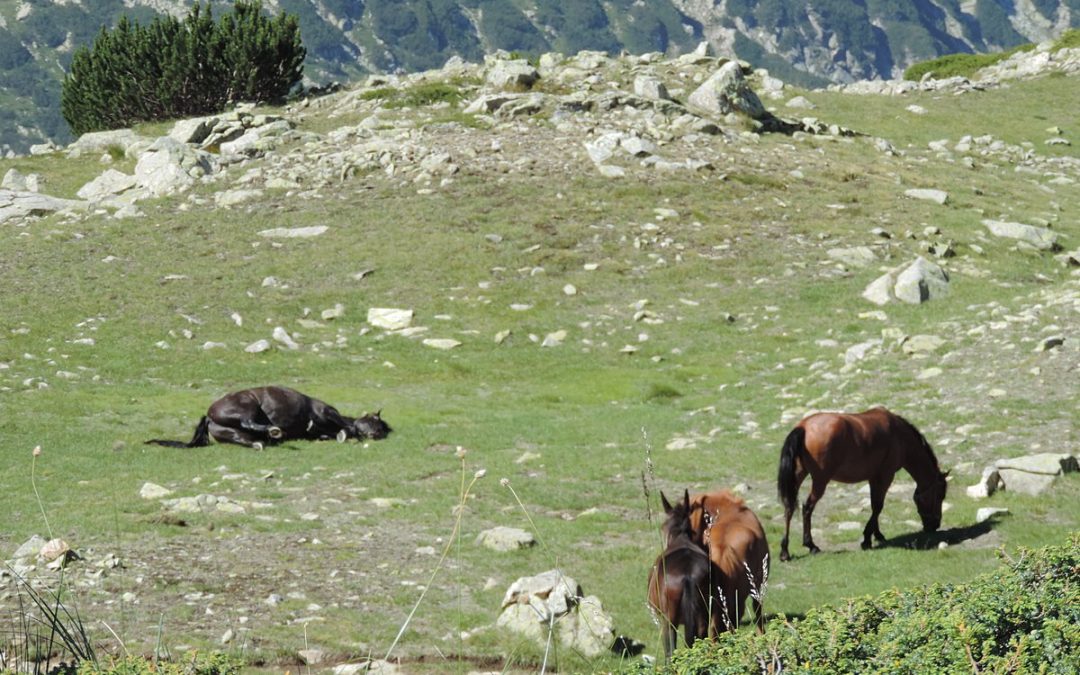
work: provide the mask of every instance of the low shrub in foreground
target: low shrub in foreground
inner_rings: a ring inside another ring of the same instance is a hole
[[[78,675],[232,675],[240,672],[243,664],[240,660],[220,652],[199,653],[193,652],[176,662],[152,661],[138,656],[127,656],[107,664],[95,664],[88,662],[83,662],[76,671]]]
[[[889,591],[875,598],[853,599],[843,606],[812,609],[801,621],[771,621],[765,636],[747,630],[712,641],[700,641],[691,649],[677,651],[663,672],[724,674],[761,673],[892,673],[969,672],[1071,674],[1080,672],[1080,533],[1076,533],[1065,546],[1020,551],[1017,558],[1006,558],[1002,568],[963,585],[938,585],[906,591]]]

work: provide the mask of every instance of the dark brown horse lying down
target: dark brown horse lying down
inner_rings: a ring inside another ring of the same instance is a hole
[[[215,401],[201,419],[190,442],[156,439],[146,441],[146,443],[185,448],[209,446],[211,436],[219,442],[240,444],[261,450],[265,446],[288,440],[324,440],[335,439],[342,443],[349,438],[378,440],[387,437],[393,429],[381,419],[379,412],[355,418],[344,416],[327,403],[286,387],[270,386],[248,389],[231,393]]]

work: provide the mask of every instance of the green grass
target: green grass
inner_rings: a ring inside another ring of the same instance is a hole
[[[995,64],[1019,52],[1032,51],[1036,46],[1032,44],[1018,46],[1006,51],[983,54],[961,53],[947,55],[911,65],[904,71],[903,78],[910,81],[918,81],[928,74],[934,79],[945,79],[957,76],[971,78],[981,69]]]
[[[1070,126],[1080,93],[1060,81],[1038,80],[978,94],[883,99],[811,92],[819,118],[890,139],[906,157],[888,158],[864,143],[766,137],[708,176],[631,177],[614,183],[591,174],[462,176],[429,196],[375,177],[346,180],[312,200],[274,194],[244,210],[218,211],[177,198],[139,204],[148,216],[119,222],[97,214],[77,222],[55,217],[0,230],[0,287],[0,345],[0,495],[0,554],[49,526],[92,559],[115,551],[127,565],[106,577],[111,596],[86,589],[80,609],[113,625],[131,651],[149,654],[159,619],[170,646],[215,647],[227,627],[249,627],[233,644],[252,663],[274,666],[310,643],[341,657],[385,653],[450,537],[463,478],[485,469],[464,512],[461,535],[396,653],[428,670],[467,670],[508,654],[508,667],[536,670],[543,651],[492,628],[504,590],[515,578],[561,565],[615,617],[617,631],[659,647],[644,601],[645,574],[659,550],[658,494],[743,484],[776,552],[783,525],[773,482],[787,411],[889,404],[923,429],[954,474],[945,527],[969,528],[979,505],[962,492],[994,457],[1075,445],[1075,431],[1058,432],[1077,404],[1076,388],[1028,372],[1062,373],[1069,356],[1034,355],[1020,339],[1042,327],[969,336],[988,302],[1013,315],[1034,303],[1040,289],[1064,287],[1073,277],[1049,255],[1027,255],[985,235],[983,217],[1045,217],[1074,242],[1080,197],[1074,186],[1055,186],[1051,197],[1010,165],[987,157],[972,171],[925,150],[932,140],[990,133],[1012,145],[1030,141],[1041,155],[1076,158],[1076,147],[1042,146],[1043,128]],[[994,548],[1054,543],[1076,528],[1074,477],[1043,499],[1001,494],[989,503],[1010,507],[985,546],[962,542],[942,550],[857,550],[860,533],[838,525],[867,518],[857,488],[832,484],[814,516],[825,555],[773,565],[766,610],[793,616],[846,597],[939,581],[959,583],[995,566]],[[293,443],[258,453],[230,445],[180,451],[141,444],[147,437],[187,439],[209,403],[229,390],[272,382],[294,386],[352,413],[380,408],[396,433],[371,444]],[[915,257],[926,225],[937,225],[958,250],[951,295],[920,307],[889,305],[881,322],[858,294],[885,268]],[[946,335],[951,357],[919,361],[894,348],[844,371],[843,351],[885,329]],[[161,504],[137,497],[147,480],[186,496],[213,494],[271,506],[241,514],[185,514],[186,527],[161,518]],[[67,197],[103,169],[94,158],[56,157],[0,161],[0,169],[42,172],[51,193]],[[376,306],[413,308],[428,337],[454,337],[463,346],[441,353],[408,338],[365,331],[365,310]],[[514,554],[491,554],[472,543],[480,531],[495,524],[534,528],[544,545]],[[826,248],[873,244],[884,257],[869,268],[835,271]],[[888,498],[881,527],[891,539],[912,534],[917,517],[909,498]],[[279,324],[298,334],[300,351],[242,352]],[[258,230],[329,225],[325,236],[271,245]],[[901,198],[907,187],[938,187],[951,193],[944,208]],[[669,241],[649,241],[642,228],[662,206],[680,214],[659,224]],[[557,662],[563,671],[612,669],[615,658],[588,663],[563,652]],[[343,303],[346,316],[305,329],[299,319]],[[566,329],[564,345],[545,349],[534,340]],[[667,450],[674,438],[694,438],[692,450]],[[31,448],[44,447],[32,474],[41,502],[31,487]],[[886,245],[868,232],[880,225],[895,235]],[[382,510],[370,499],[399,498],[406,503]],[[334,128],[313,112],[303,128]],[[944,369],[936,380],[917,379],[930,364]],[[929,110],[917,118],[902,110],[911,101]],[[990,401],[987,386],[1007,388],[1007,396]],[[273,593],[291,597],[273,608],[263,601]],[[955,429],[971,422],[979,429],[963,439]],[[963,264],[990,272],[985,279],[965,272]],[[650,321],[633,319],[641,299]],[[176,601],[197,591],[212,600]],[[505,476],[525,507],[499,483]],[[1008,352],[995,339],[1022,346]],[[139,603],[116,601],[129,591]]]

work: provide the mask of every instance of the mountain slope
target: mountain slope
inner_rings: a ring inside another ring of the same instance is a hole
[[[801,6],[777,0],[580,0],[568,3],[555,0],[266,0],[267,9],[298,14],[309,55],[305,73],[311,81],[349,80],[367,72],[415,71],[439,67],[453,55],[473,62],[498,49],[535,55],[550,51],[574,53],[580,50],[684,53],[706,39],[717,53],[734,54],[786,80],[808,86],[865,79],[898,77],[909,64],[947,53],[998,50],[1026,42],[1039,42],[1080,24],[1080,0],[820,0]],[[45,139],[66,142],[72,140],[59,111],[59,82],[76,46],[90,44],[102,26],[112,26],[123,13],[145,22],[161,11],[184,14],[191,3],[183,0],[99,0],[92,3],[76,1],[48,3],[0,1],[0,148],[22,152]],[[231,4],[216,0],[212,4],[220,14]]]

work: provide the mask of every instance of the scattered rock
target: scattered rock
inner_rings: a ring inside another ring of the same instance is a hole
[[[863,267],[871,264],[877,261],[877,257],[871,248],[864,246],[840,248],[830,248],[827,252],[828,257],[850,267]]]
[[[919,304],[946,294],[949,287],[949,277],[942,268],[920,256],[912,263],[903,269],[897,268],[886,273],[870,284],[863,292],[863,297],[878,305],[883,305],[895,299],[912,304]]]
[[[1048,229],[1020,223],[991,220],[983,220],[982,222],[992,234],[999,237],[1015,239],[1023,242],[1041,250],[1056,250],[1058,234]]]
[[[940,205],[946,204],[948,200],[948,195],[945,191],[933,189],[909,189],[904,192],[907,197],[920,200],[931,201]]]
[[[476,542],[492,550],[502,552],[512,551],[530,547],[536,544],[534,536],[529,532],[516,528],[500,526],[482,532],[476,537]]]
[[[86,208],[86,202],[75,200],[62,199],[32,192],[19,192],[0,188],[0,224],[16,219],[28,217],[38,217],[61,211]]]
[[[410,326],[414,315],[413,310],[400,309],[394,308],[381,308],[373,307],[368,309],[366,322],[377,328],[388,330],[400,330]]]
[[[144,483],[139,492],[139,496],[144,499],[150,500],[163,498],[173,494],[173,491],[151,482]]]
[[[453,349],[461,345],[461,342],[453,339],[441,338],[430,338],[422,340],[422,344],[428,347],[444,351]]]
[[[248,353],[260,353],[271,350],[272,346],[269,340],[261,339],[246,346],[244,351]]]
[[[13,557],[16,560],[30,558],[36,558],[44,545],[46,544],[46,540],[42,537],[38,535],[33,535],[30,539],[25,542],[14,552]]]
[[[541,344],[542,347],[556,347],[561,345],[567,336],[567,330],[559,330],[554,332],[547,334]]]
[[[977,499],[981,499],[986,498],[992,495],[998,490],[1004,487],[1003,483],[997,469],[993,466],[985,468],[978,483],[966,488],[966,493],[970,498]]]
[[[724,64],[688,97],[687,104],[717,116],[722,116],[734,112],[743,113],[754,119],[763,118],[766,113],[764,106],[744,78],[740,64],[734,60]]]
[[[976,513],[976,523],[982,523],[987,521],[997,515],[1004,514],[1008,514],[1009,510],[1007,508],[999,507],[980,507]]]
[[[508,588],[502,604],[503,609],[495,625],[533,639],[542,646],[546,640],[549,626],[554,626],[556,637],[564,648],[572,649],[590,658],[606,652],[614,642],[613,621],[603,610],[601,603],[595,596],[584,596],[576,581],[563,575],[559,570],[550,570],[534,577],[521,577]]]
[[[300,650],[297,654],[305,665],[311,666],[320,664],[324,662],[326,658],[326,653],[320,649],[312,649],[308,649]]]
[[[292,337],[284,327],[280,326],[276,326],[273,330],[272,335],[273,339],[285,346],[287,349],[296,350],[300,348],[300,346]]]
[[[911,355],[923,355],[932,353],[945,344],[945,340],[937,336],[929,335],[915,335],[907,338],[901,343],[901,347],[904,353]]]
[[[328,230],[328,226],[312,226],[310,227],[286,228],[275,228],[259,231],[260,236],[271,238],[310,238],[324,234]]]

